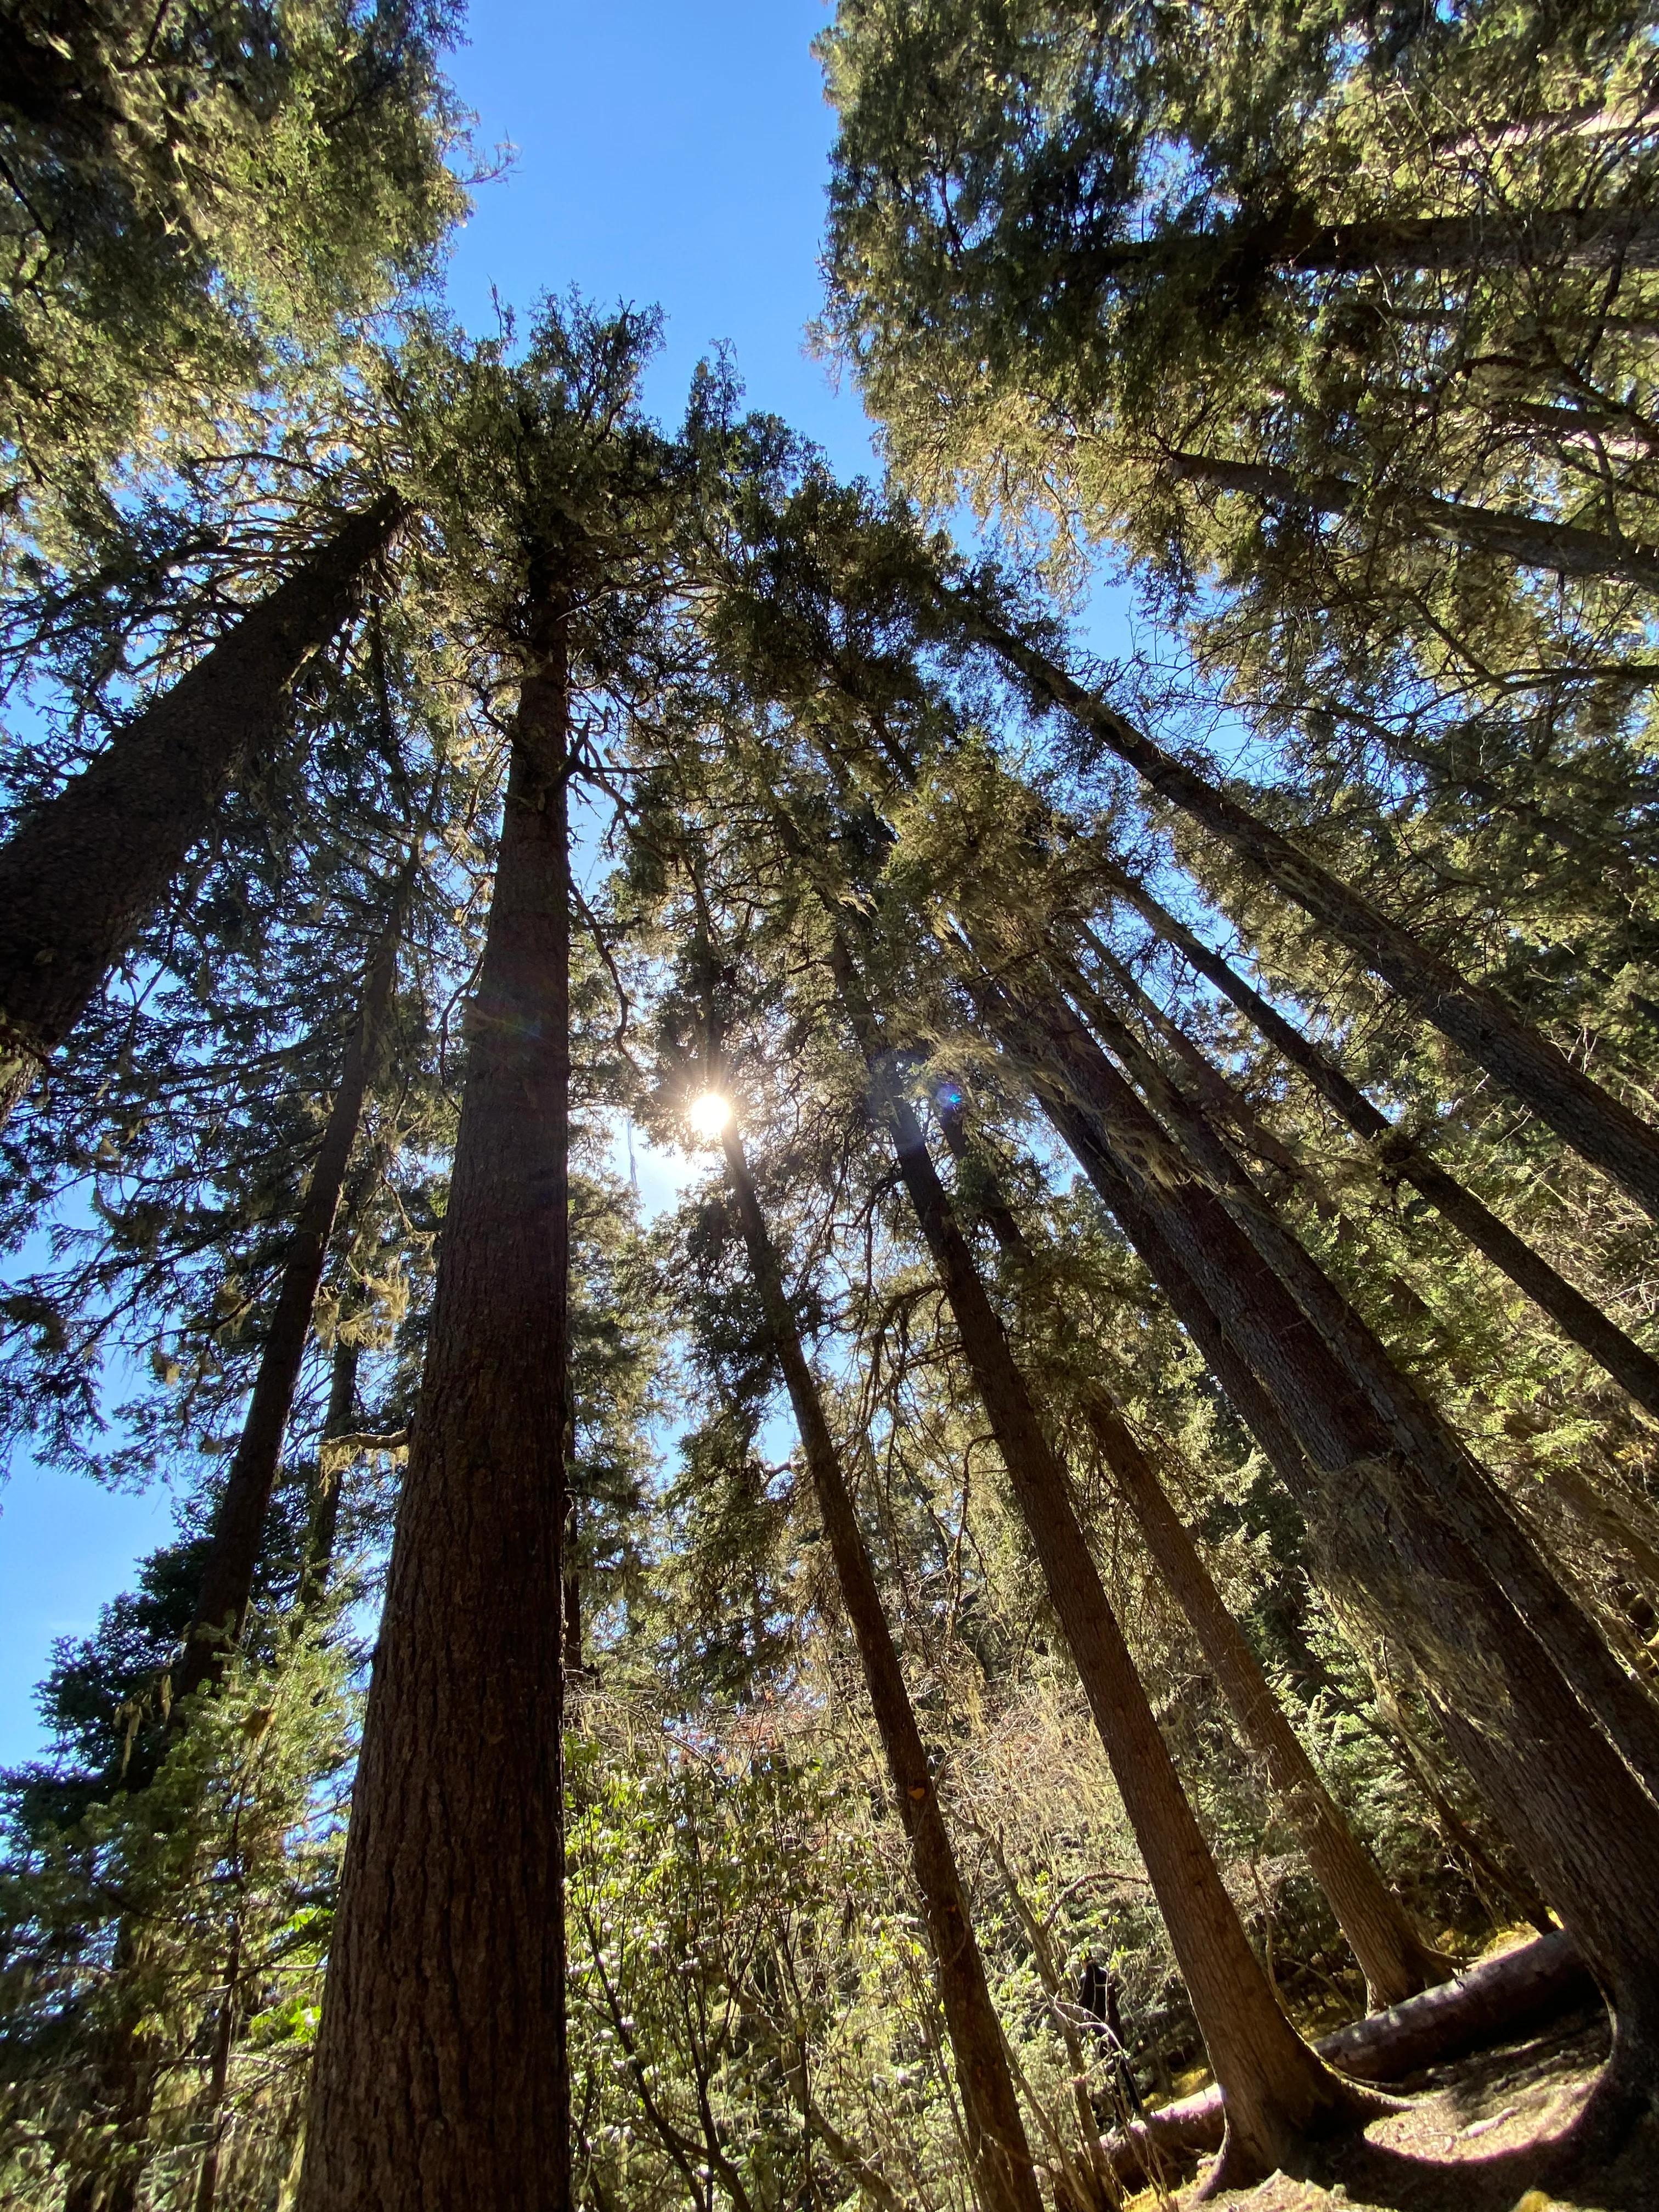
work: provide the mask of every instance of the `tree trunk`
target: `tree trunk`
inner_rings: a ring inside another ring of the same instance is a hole
[[[736,1126],[729,1121],[723,1136],[726,1166],[779,1366],[784,1376],[909,1844],[913,1869],[922,1900],[967,2119],[971,2160],[992,2212],[1040,2212],[1041,2198],[1007,2056],[948,1833],[871,1563],[818,1394],[785,1293],[776,1258]]]
[[[1504,1512],[1476,1510],[1468,1490],[1433,1488],[1392,1438],[1386,1424],[1214,1196],[1191,1180],[1168,1141],[1103,1058],[1098,1079],[1080,1049],[1061,1053],[1062,1078],[1036,1069],[1039,1093],[1092,1180],[1102,1160],[1101,1195],[1129,1185],[1137,1205],[1156,1213],[1172,1245],[1295,1425],[1318,1479],[1303,1504],[1323,1562],[1322,1578],[1365,1633],[1401,1645],[1425,1686],[1448,1737],[1595,1972],[1620,2021],[1605,2106],[1626,2118],[1630,2096],[1651,2092],[1659,2037],[1652,1991],[1659,1988],[1659,1812],[1557,1669],[1562,1645],[1553,1611],[1534,1612],[1528,1586],[1508,1596],[1500,1584],[1513,1565]],[[1017,1006],[1003,1000],[1014,1049],[1029,1054],[1035,1039]],[[1078,1097],[1109,1098],[1112,1134]],[[1136,1238],[1133,1206],[1122,1224]],[[1604,1852],[1596,1836],[1616,1833]]]
[[[1659,587],[1659,547],[1523,514],[1448,499],[1421,491],[1382,486],[1373,490],[1335,475],[1305,476],[1279,465],[1231,460],[1176,451],[1164,455],[1163,467],[1175,478],[1263,501],[1273,501],[1324,514],[1353,514],[1392,520],[1409,532],[1471,552],[1491,554],[1564,576],[1606,576],[1652,591]]]
[[[951,1305],[963,1348],[1148,1871],[1229,2114],[1227,2143],[1212,2186],[1268,2172],[1300,2154],[1310,2138],[1362,2124],[1376,2109],[1322,2065],[1285,2020],[1248,1942],[1188,1804],[1086,1544],[1065,1473],[1049,1444],[929,1157],[914,1112],[902,1096],[888,1088],[876,1103]],[[834,945],[836,972],[855,1034],[878,1084],[883,1048],[850,957],[838,937]]]
[[[1142,988],[1132,973],[1086,924],[1079,932],[1094,957],[1142,1021],[1175,1054],[1206,1106],[1236,1130],[1246,1147],[1290,1179],[1307,1188],[1314,1182],[1306,1166],[1262,1119],[1238,1086],[1220,1072],[1181,1027]]]
[[[1230,1611],[1152,1466],[1103,1384],[1087,1381],[1082,1389],[1082,1409],[1121,1496],[1132,1511],[1155,1564],[1189,1624],[1244,1736],[1262,1762],[1274,1800],[1301,1842],[1310,1864],[1366,1978],[1369,2007],[1376,2010],[1400,2002],[1454,1971],[1421,1937],[1399,1899],[1391,1893],[1322,1779],[1275,1697],[1257,1656]],[[1035,1255],[1005,1204],[986,1211],[1001,1245],[1023,1271]],[[959,1157],[966,1139],[957,1115],[940,1116],[948,1145]]]
[[[1544,2026],[1595,1996],[1595,1988],[1569,1936],[1558,1930],[1479,1964],[1456,1979],[1379,2015],[1370,2016],[1322,2036],[1313,2046],[1321,2055],[1353,2075],[1373,2081],[1398,2081],[1425,2067]],[[1148,2148],[1168,2160],[1215,2148],[1222,2137],[1221,2100],[1212,2088],[1162,2107],[1109,2143],[1111,2167],[1120,2180],[1133,2183],[1146,2168]]]
[[[1659,1863],[1649,1802],[1553,1666],[1549,1647],[1512,1613],[1506,1621],[1484,1598],[1488,1578],[1480,1553],[1449,1532],[1414,1469],[1398,1461],[1355,1463],[1319,1530],[1323,1583],[1363,1631],[1400,1644],[1426,1687],[1441,1728],[1596,1976],[1613,2015],[1613,2049],[1581,2124],[1586,2138],[1612,2142],[1654,2113],[1659,2085]],[[1457,1650],[1456,1680],[1447,1680],[1446,1656]]]
[[[337,1334],[332,1356],[330,1390],[312,1496],[299,1592],[301,1605],[315,1605],[327,1593],[337,1539],[343,1466],[328,1452],[329,1443],[354,1433],[356,1426],[356,1388],[362,1346]]]
[[[564,1663],[567,1680],[580,1678],[584,1670],[580,1573],[573,1571],[565,1575],[563,1582],[564,1632]]]
[[[1435,270],[1482,274],[1496,269],[1647,270],[1659,264],[1659,219],[1645,207],[1568,208],[1433,216],[1375,216],[1338,224],[1321,223],[1310,211],[1295,210],[1270,220],[1243,217],[1230,232],[1190,237],[1124,241],[1085,253],[1084,266],[1102,283],[1143,270],[1157,277],[1177,255],[1187,260],[1206,255],[1218,296],[1235,297],[1267,281],[1310,274],[1412,273]]]
[[[1618,1662],[1595,1624],[1550,1571],[1523,1528],[1437,1410],[1395,1364],[1363,1318],[1277,1216],[1199,1112],[1181,1097],[1128,1031],[1097,1006],[1096,1018],[1108,1021],[1107,1038],[1209,1186],[1204,1199],[1218,1193],[1273,1285],[1289,1292],[1316,1333],[1319,1343],[1369,1401],[1389,1440],[1370,1449],[1401,1454],[1423,1472],[1455,1522],[1478,1536],[1480,1551],[1510,1600],[1547,1641],[1580,1698],[1598,1715],[1656,1801],[1659,1802],[1659,1706]],[[1138,1121],[1149,1144],[1161,1133],[1089,1040],[1072,1040],[1078,1066],[1096,1095],[1125,1127]]]
[[[131,2009],[100,2038],[95,2063],[95,2109],[103,2112],[111,2134],[96,2143],[92,2162],[82,2165],[70,2148],[64,2212],[134,2212],[149,2160],[149,2126],[163,2056],[163,2044],[148,2009]],[[139,1978],[143,1972],[139,1950],[144,1939],[125,1916],[118,1927],[113,1958],[115,1971]]]
[[[1538,1030],[1521,1019],[1491,991],[1470,982],[1266,823],[1154,743],[1133,724],[1076,682],[1060,664],[1009,627],[976,596],[939,586],[940,602],[975,635],[1026,679],[1039,699],[1060,706],[1100,742],[1141,774],[1158,795],[1220,837],[1386,981],[1397,994],[1535,1111],[1563,1139],[1622,1186],[1659,1219],[1659,1134],[1578,1070]]]
[[[1476,1197],[1392,1124],[1329,1059],[1228,964],[1165,910],[1144,886],[1113,867],[1108,878],[1152,927],[1243,1013],[1308,1079],[1352,1129],[1374,1148],[1386,1179],[1411,1182],[1439,1212],[1650,1412],[1659,1417],[1659,1362],[1560,1275]]]
[[[234,2045],[240,1972],[240,1925],[234,1932],[227,1963],[226,1982],[216,2022],[209,2096],[210,2133],[198,2171],[194,2212],[214,2212],[222,2148],[230,2060]]]
[[[104,750],[53,796],[25,816],[0,852],[0,1121],[27,1090],[162,901],[191,849],[207,835],[221,802],[250,762],[258,761],[276,737],[293,679],[348,617],[366,568],[381,552],[405,510],[390,494],[346,521],[293,575],[251,610],[167,691],[118,732]]]
[[[1659,220],[1646,208],[1585,209],[1570,206],[1492,217],[1485,215],[1414,217],[1377,217],[1311,228],[1304,241],[1291,240],[1289,259],[1298,270],[1340,273],[1370,270],[1459,270],[1479,273],[1499,267],[1539,269],[1555,267],[1644,270],[1659,264]]]
[[[374,951],[344,1065],[285,1258],[281,1289],[263,1350],[245,1425],[215,1519],[196,1614],[173,1673],[173,1709],[204,1683],[218,1680],[245,1626],[286,1431],[310,1333],[313,1313],[366,1096],[379,1070],[393,991],[408,872],[394,899],[394,911]]]
[[[420,1403],[396,1528],[315,2067],[300,2212],[451,2212],[462,2204],[567,2212],[570,2199],[562,1875],[561,1601],[568,1245],[569,678],[562,580],[538,550],[532,568],[531,617],[488,938],[469,1023],[466,1079]]]

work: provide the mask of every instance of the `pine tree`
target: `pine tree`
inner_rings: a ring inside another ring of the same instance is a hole
[[[463,143],[463,120],[438,68],[457,28],[454,10],[424,0],[294,0],[161,15],[125,1],[18,0],[0,29],[0,143],[5,267],[0,320],[0,434],[8,517],[51,537],[112,502],[115,474],[130,456],[199,420],[204,404],[234,411],[267,382],[291,375],[294,349],[309,356],[302,377],[342,345],[343,326],[422,280],[464,200],[448,162]]]
[[[629,315],[606,323],[579,307],[540,318],[521,365],[489,351],[434,365],[453,403],[433,419],[455,528],[490,548],[483,634],[518,699],[488,935],[468,1023],[468,1064],[421,1399],[392,1553],[299,2198],[308,2212],[419,2191],[434,2206],[464,2190],[562,2206],[569,2201],[569,2110],[565,2022],[561,1753],[567,1335],[569,884],[567,790],[576,766],[571,706],[580,688],[618,680],[630,608],[647,610],[668,526],[665,455],[637,413],[637,383],[651,326]]]

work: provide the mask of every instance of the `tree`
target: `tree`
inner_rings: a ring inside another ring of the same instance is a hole
[[[266,382],[292,376],[296,347],[313,377],[349,319],[374,311],[425,276],[464,199],[447,163],[463,140],[463,119],[438,70],[457,18],[443,0],[246,0],[208,12],[156,12],[127,1],[19,0],[0,31],[0,229],[4,257],[0,324],[0,436],[8,515],[51,538],[110,502],[120,464],[198,417],[204,403],[234,410]]]
[[[351,1746],[340,1655],[290,1616],[280,1616],[264,1651],[233,1662],[220,1698],[195,1706],[142,1778],[118,1705],[105,1772],[75,1772],[71,1760],[14,1786],[11,1848],[0,1883],[6,2094],[0,2142],[9,2195],[27,2206],[60,2201],[66,2174],[71,2203],[132,2203],[145,2165],[207,2209],[218,2173],[234,2160],[248,2189],[274,2186],[294,2154],[342,1840],[340,1790]],[[124,2044],[146,2093],[108,2074],[106,2055]],[[150,1686],[117,1666],[102,1687],[144,1698]],[[112,1608],[92,1669],[118,1656]],[[66,1697],[58,1710],[82,1744],[88,1739]],[[165,1582],[166,1554],[146,1577],[155,1595]]]
[[[808,1363],[738,1121],[738,1108],[724,1100],[720,1140],[751,1276],[764,1314],[770,1352],[784,1380],[874,1712],[924,1913],[968,2126],[969,2160],[987,2201],[1001,2212],[1035,2212],[1041,2200],[1021,2112],[957,1862],[870,1559],[817,1384]],[[711,1080],[726,1080],[731,1026],[717,1005],[719,959],[701,854],[684,860],[695,911],[690,983],[700,1001],[702,1058]]]
[[[390,912],[369,954],[361,1005],[285,1261],[282,1285],[262,1352],[244,1428],[220,1501],[201,1589],[173,1685],[173,1695],[181,1700],[222,1673],[227,1652],[240,1641],[247,1614],[286,1430],[313,1322],[313,1315],[368,1094],[382,1073],[398,956],[416,861],[413,856],[390,891]],[[347,1410],[356,1381],[355,1366],[340,1382]]]
[[[287,582],[251,611],[167,693],[118,733],[106,750],[60,792],[26,816],[0,853],[0,891],[8,915],[0,975],[5,1059],[0,1064],[0,1113],[10,1109],[70,1032],[108,973],[155,908],[237,776],[278,733],[289,686],[310,655],[326,644],[352,607],[367,569],[402,516],[402,503],[388,495],[343,523]]]
[[[573,690],[616,678],[620,608],[649,585],[664,526],[664,454],[635,410],[650,324],[575,310],[540,319],[521,365],[485,353],[443,370],[465,401],[434,423],[460,527],[485,533],[495,561],[488,637],[518,696],[489,931],[468,1025],[468,1064],[422,1394],[394,1540],[319,2055],[300,2201],[308,2212],[394,2199],[447,2205],[460,2192],[563,2207],[569,2200],[569,2115],[563,1990],[561,1608],[567,1328],[569,883],[567,818]]]
[[[1368,2001],[1373,2009],[1385,2009],[1449,1975],[1449,1963],[1436,1956],[1380,1877],[1281,1711],[1258,1659],[1229,1612],[1150,1460],[1103,1386],[1093,1382],[1083,1389],[1084,1414],[1154,1559],[1190,1625],[1241,1728],[1262,1759],[1270,1784],[1308,1855],[1310,1863],[1365,1973]],[[969,1170],[976,1202],[1034,1297],[1037,1291],[1037,1255],[999,1188],[996,1178],[975,1158],[958,1106],[947,1103],[939,1109],[939,1123],[951,1152]]]
[[[1206,2189],[1273,2170],[1306,2141],[1360,2124],[1376,2107],[1323,2067],[1289,2027],[1250,1951],[1186,1801],[1089,1553],[1060,1468],[972,1262],[908,1103],[890,1087],[878,1109],[890,1132],[896,1161],[944,1281],[1006,1469],[1021,1496],[1022,1510],[1132,1820],[1229,2110],[1226,2142]],[[836,979],[861,1050],[878,1082],[885,1050],[844,942],[834,943]]]

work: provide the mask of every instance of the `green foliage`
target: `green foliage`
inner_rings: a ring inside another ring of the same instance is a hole
[[[343,1837],[343,1795],[353,1718],[339,1656],[313,1625],[292,1618],[271,1624],[270,1660],[233,1668],[220,1694],[198,1699],[143,1787],[113,1786],[61,1828],[46,1822],[20,1839],[0,1885],[0,1992],[3,1992],[0,2161],[9,2203],[55,2203],[66,2171],[118,2167],[135,2152],[107,2099],[112,2051],[152,2086],[143,2148],[158,2206],[189,2199],[209,2142],[221,2144],[222,2203],[265,2203],[295,2153]],[[226,2079],[214,2078],[214,2035],[228,2006],[236,2034]]]
[[[1030,702],[955,622],[950,592],[970,580],[899,491],[836,483],[818,459],[769,418],[742,418],[729,365],[701,374],[672,436],[644,414],[657,318],[569,296],[480,344],[423,307],[393,344],[344,328],[418,278],[459,189],[443,167],[457,121],[434,72],[447,9],[296,1],[165,15],[149,59],[137,15],[14,7],[2,34],[21,57],[0,115],[17,153],[9,319],[0,319],[17,532],[0,670],[27,731],[4,770],[7,808],[29,806],[184,667],[368,480],[398,485],[413,520],[358,617],[297,688],[293,741],[227,807],[50,1083],[5,1132],[0,1416],[62,1462],[118,1480],[183,1475],[182,1533],[50,1677],[53,1757],[7,1779],[11,1851],[0,1878],[0,2184],[21,2206],[61,2194],[64,2176],[143,2166],[157,2208],[193,2202],[212,2145],[221,2205],[279,2203],[291,2175],[345,1820],[356,1640],[366,1631],[415,1410],[514,690],[544,645],[550,580],[574,578],[575,906],[566,1554],[572,2100],[583,2200],[592,2207],[960,2206],[964,2136],[902,1832],[739,1226],[714,1155],[653,1224],[614,1170],[622,1120],[686,1154],[690,1100],[731,1098],[924,1736],[1030,2125],[1057,2203],[1085,2202],[1091,2142],[1124,2117],[1123,2074],[1077,2001],[1091,1961],[1112,1966],[1143,2092],[1203,2065],[1202,2042],[832,973],[832,935],[854,947],[887,1049],[878,1073],[915,1104],[1211,1848],[1284,2002],[1322,2027],[1361,2001],[1337,1925],[1187,1626],[1155,1572],[1087,1413],[1109,1390],[1360,1836],[1425,1924],[1455,1949],[1536,1907],[1386,1639],[1346,1644],[1282,1477],[1187,1338],[1147,1259],[1094,1200],[985,1014],[987,977],[1056,979],[1151,1097],[1186,1097],[1234,1149],[1267,1204],[1351,1297],[1394,1360],[1477,1450],[1632,1670],[1651,1678],[1659,1573],[1652,1427],[1401,1182],[1387,1146],[1340,1124],[1119,894],[1140,872],[1421,1142],[1643,1341],[1651,1343],[1650,1227],[1336,954],[1282,894]],[[1547,567],[1423,526],[1429,499],[1651,540],[1651,25],[1604,9],[1079,8],[1056,0],[844,0],[823,45],[842,117],[831,213],[831,331],[881,415],[900,482],[941,512],[962,495],[1075,581],[1102,544],[1133,562],[1159,620],[1180,626],[1182,664],[1118,672],[1113,696],[1224,751],[1232,786],[1425,944],[1507,995],[1646,1111],[1658,1006],[1644,589],[1604,568],[1552,586]],[[373,1086],[267,1528],[258,1614],[222,1691],[173,1716],[166,1682],[356,1003],[368,948],[403,883],[394,1035]],[[354,1577],[331,1612],[300,1570],[329,1479],[354,1473],[338,1551]],[[983,564],[971,581],[1022,621],[1039,582]],[[1487,250],[1427,252],[1412,225],[1479,225]],[[1018,1267],[990,1232],[1007,1208],[1030,1251]]]
[[[195,434],[217,405],[234,407],[270,380],[290,375],[301,346],[313,374],[346,319],[370,314],[429,270],[465,198],[447,162],[462,146],[464,120],[437,67],[458,27],[450,0],[246,0],[225,7],[155,9],[125,1],[15,0],[0,30],[0,466],[9,519],[49,528],[53,508],[97,508],[110,466],[167,433]]]

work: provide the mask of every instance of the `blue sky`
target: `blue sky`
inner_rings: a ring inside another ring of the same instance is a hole
[[[843,477],[876,469],[869,426],[855,394],[808,351],[805,329],[821,304],[817,259],[833,124],[810,44],[829,16],[825,0],[605,0],[602,6],[551,0],[472,0],[469,43],[453,58],[450,75],[477,118],[481,153],[508,141],[516,150],[503,179],[478,187],[474,216],[457,241],[447,281],[453,311],[477,333],[495,328],[495,298],[526,312],[540,294],[575,285],[597,302],[658,303],[666,316],[664,350],[650,377],[649,403],[669,423],[678,421],[695,364],[721,341],[732,346],[750,404],[777,412],[822,446]],[[134,1559],[167,1537],[173,1508],[165,1492],[115,1498],[83,1481],[21,1463],[0,1500],[0,1765],[29,1756],[41,1741],[33,1696],[56,1637],[88,1632],[102,1602],[129,1585]],[[650,1155],[640,1146],[641,1191],[648,1206],[670,1197],[690,1164]],[[1088,625],[1097,650],[1121,649],[1121,612],[1108,592]]]
[[[838,470],[849,475],[872,466],[866,420],[851,388],[836,393],[823,363],[806,357],[804,329],[820,305],[817,258],[833,124],[810,44],[829,14],[819,0],[608,0],[603,6],[473,0],[471,42],[451,74],[479,118],[481,149],[508,138],[519,150],[507,181],[483,186],[450,270],[453,307],[476,330],[491,326],[490,286],[519,307],[573,282],[598,301],[659,302],[667,315],[666,345],[649,387],[655,410],[676,419],[696,361],[720,340],[733,344],[751,404],[776,411],[824,445]]]
[[[804,328],[818,307],[817,247],[832,123],[809,44],[826,17],[817,0],[608,0],[600,7],[532,0],[474,0],[470,39],[450,72],[477,117],[481,148],[509,139],[519,150],[505,180],[480,187],[474,219],[459,240],[450,274],[450,297],[459,317],[480,332],[494,326],[491,289],[519,308],[574,283],[598,301],[659,302],[667,315],[665,350],[650,382],[651,404],[671,422],[678,418],[696,362],[721,339],[734,345],[751,404],[776,410],[823,444],[843,474],[872,466],[866,423],[851,391],[835,392],[823,365],[806,356]],[[89,1631],[101,1603],[128,1585],[134,1560],[168,1535],[172,1505],[165,1492],[117,1498],[82,1480],[20,1464],[0,1498],[0,1765],[27,1757],[41,1741],[33,1697],[55,1637]],[[665,1163],[641,1162],[647,1198],[672,1178]]]

